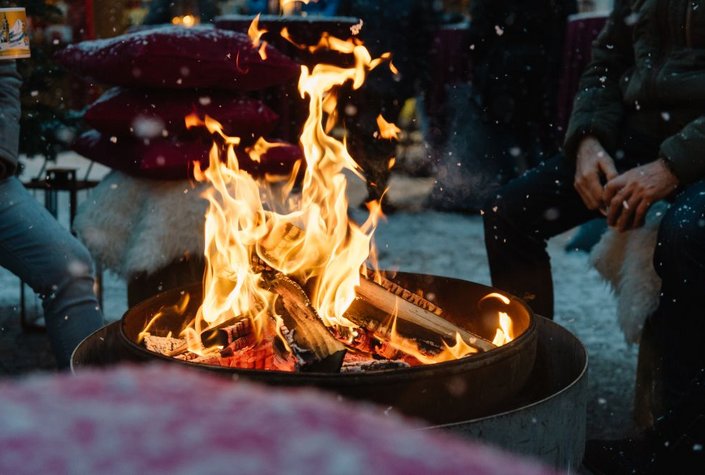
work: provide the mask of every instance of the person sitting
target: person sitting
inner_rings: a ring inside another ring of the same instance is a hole
[[[553,294],[549,258],[546,247],[547,239],[598,216],[606,215],[608,224],[621,231],[640,227],[649,208],[657,201],[667,199],[672,203],[661,220],[653,264],[662,281],[658,307],[645,323],[657,337],[655,350],[659,360],[662,390],[655,428],[629,441],[589,443],[585,462],[600,473],[662,473],[679,459],[702,469],[705,463],[702,447],[705,442],[705,347],[702,343],[705,327],[702,295],[705,288],[705,74],[705,4],[686,0],[618,0],[605,26],[593,46],[593,60],[582,77],[564,144],[564,155],[555,156],[502,187],[484,208],[485,241],[493,284],[526,300],[538,314],[553,318]]]
[[[47,331],[59,368],[67,368],[74,349],[85,337],[102,326],[103,320],[93,288],[95,282],[91,257],[85,247],[54,219],[50,213],[27,191],[14,174],[17,168],[19,137],[20,99],[19,94],[21,79],[16,70],[15,61],[0,61],[0,264],[21,278],[42,298]]]

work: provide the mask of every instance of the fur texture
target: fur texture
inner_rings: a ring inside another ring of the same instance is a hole
[[[618,322],[628,343],[637,343],[646,317],[657,310],[661,281],[654,269],[652,261],[657,239],[659,223],[668,205],[662,201],[651,207],[644,226],[638,229],[621,233],[610,228],[591,252],[591,262],[604,279],[608,281],[617,298],[617,310]]]
[[[208,204],[201,194],[203,186],[186,181],[163,181],[135,178],[113,170],[93,191],[89,199],[83,202],[78,211],[74,225],[76,231],[96,259],[109,269],[128,279],[140,272],[152,273],[185,255],[202,254],[204,245],[204,217]]]

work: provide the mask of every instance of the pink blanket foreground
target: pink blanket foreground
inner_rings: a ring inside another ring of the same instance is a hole
[[[416,430],[418,425],[394,415],[382,416],[379,409],[339,399],[310,390],[282,390],[239,381],[235,382],[173,366],[154,365],[143,367],[123,367],[104,372],[88,372],[73,376],[44,375],[17,381],[0,381],[0,473],[213,474],[352,474],[373,473],[396,474],[498,474],[531,475],[553,473],[535,464],[478,444],[455,438],[441,432]]]

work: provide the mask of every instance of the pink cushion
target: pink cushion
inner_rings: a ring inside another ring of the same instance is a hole
[[[534,463],[469,440],[462,440],[439,431],[418,430],[419,424],[383,412],[384,408],[344,401],[313,390],[280,389],[220,378],[174,365],[151,365],[143,367],[124,367],[67,375],[42,375],[19,381],[10,379],[0,382],[0,448],[0,473],[25,474],[62,473],[255,474],[305,473],[313,475],[337,473],[380,473],[394,475],[420,474],[533,475],[555,473]]]
[[[276,124],[278,117],[272,110],[259,100],[235,97],[232,93],[217,91],[168,91],[121,89],[115,88],[108,91],[89,107],[84,117],[87,123],[103,133],[120,136],[133,134],[142,138],[152,138],[166,136],[187,136],[184,117],[196,111],[200,118],[208,114],[223,125],[225,133],[250,141],[271,132]]]
[[[84,133],[73,143],[73,150],[85,157],[114,169],[136,176],[157,179],[187,179],[193,177],[193,161],[199,161],[205,169],[208,164],[212,140],[198,137],[185,141],[170,139],[139,140],[132,137],[122,137],[105,135],[93,130]],[[260,163],[255,162],[241,149],[236,150],[240,167],[256,176],[260,176],[265,173],[281,175],[288,174],[297,160],[303,159],[303,154],[299,146],[283,143],[263,155]]]
[[[83,42],[69,46],[56,54],[58,62],[76,74],[91,77],[106,84],[138,87],[173,88],[214,88],[247,91],[256,90],[292,81],[299,74],[299,67],[295,62],[270,46],[266,51],[268,60],[262,60],[257,50],[245,34],[205,27],[187,28],[168,26],[127,34],[113,38]]]

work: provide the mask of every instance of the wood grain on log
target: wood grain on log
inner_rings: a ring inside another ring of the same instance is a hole
[[[455,342],[456,334],[468,345],[481,351],[489,351],[497,346],[480,336],[458,326],[438,315],[403,298],[370,280],[362,277],[360,283],[356,290],[359,300],[364,304],[375,308],[390,316],[395,316],[400,321],[406,322],[439,335],[450,342]],[[346,316],[357,324],[363,326],[367,326],[369,319],[375,312],[349,312]]]

